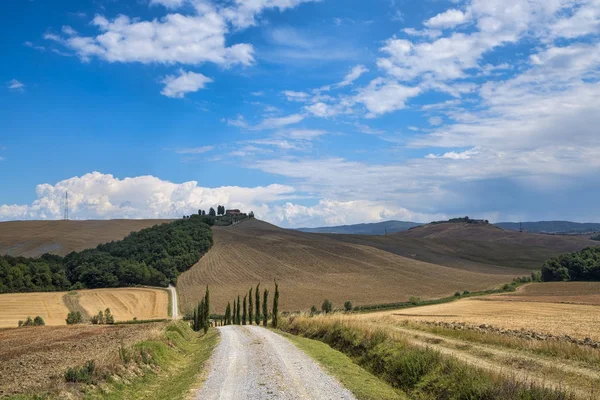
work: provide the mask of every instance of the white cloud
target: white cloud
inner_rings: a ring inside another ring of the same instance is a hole
[[[425,157],[431,159],[441,159],[462,160],[466,160],[471,159],[471,157],[479,154],[479,150],[475,148],[473,149],[466,150],[462,152],[448,152],[441,155],[430,154]]]
[[[436,116],[437,117],[433,117],[429,118],[428,123],[429,121],[430,125],[437,126],[442,124],[443,123],[443,119],[442,117]]]
[[[15,79],[12,79],[12,80],[8,82],[7,87],[10,90],[19,91],[23,91],[25,86],[23,83]]]
[[[281,12],[291,8],[294,8],[303,3],[321,1],[319,0],[235,0],[233,6],[223,9],[222,14],[235,26],[239,28],[243,28],[257,24],[256,17],[261,14],[264,9],[277,9]]]
[[[167,8],[172,8],[172,9],[181,7],[185,2],[185,0],[150,0],[150,4],[153,5],[161,5]]]
[[[249,127],[248,123],[242,115],[238,115],[235,119],[226,119],[224,120],[228,125],[237,127],[239,128],[248,129]]]
[[[195,154],[202,154],[213,150],[215,146],[200,146],[202,147],[184,148],[180,148],[174,151],[178,154],[186,155]]]
[[[69,36],[72,36],[77,35],[78,32],[70,26],[66,25],[65,25],[63,26],[62,27],[62,32]]]
[[[422,90],[418,87],[409,87],[393,82],[386,82],[380,79],[371,82],[367,87],[363,89],[355,96],[355,100],[365,105],[369,112],[368,116],[372,117],[404,108],[407,100],[420,94]]]
[[[205,87],[206,84],[211,82],[213,80],[201,74],[188,71],[180,70],[178,76],[168,75],[161,82],[166,85],[160,93],[166,96],[173,98],[183,98],[188,93],[195,92]]]
[[[195,65],[208,62],[223,66],[228,66],[236,64],[251,65],[254,61],[254,50],[252,45],[243,43],[226,46],[225,37],[228,31],[227,22],[213,7],[206,7],[197,15],[169,14],[162,18],[149,21],[133,20],[123,14],[110,21],[99,14],[91,23],[104,33],[94,37],[73,35],[64,39],[54,34],[46,34],[44,38],[61,43],[77,52],[84,61],[88,61],[93,57],[98,57],[110,62],[127,62],[179,64]]]
[[[353,67],[351,71],[346,75],[343,81],[337,84],[338,87],[343,87],[347,86],[351,84],[361,76],[365,73],[369,71],[364,65],[358,65],[354,67]]]
[[[310,97],[308,93],[295,91],[286,90],[283,93],[289,101],[297,101],[302,102],[307,101]]]
[[[413,28],[406,28],[402,31],[407,34],[407,35],[421,37],[427,37],[431,39],[434,39],[442,35],[442,32],[438,30],[427,29],[421,30],[417,30]]]
[[[283,117],[279,117],[267,118],[251,129],[257,130],[266,129],[275,129],[282,128],[289,125],[293,125],[298,123],[304,120],[305,116],[301,114],[294,114]]]
[[[323,130],[309,129],[292,129],[279,133],[282,135],[288,137],[292,139],[301,140],[311,140],[323,135],[327,134],[327,131]]]
[[[465,23],[469,21],[469,16],[465,13],[460,10],[454,9],[450,9],[433,17],[423,24],[429,28],[438,29],[452,28]]]
[[[305,109],[315,116],[323,118],[327,117],[331,117],[336,115],[340,112],[336,107],[322,102],[318,102],[309,106],[306,106]]]

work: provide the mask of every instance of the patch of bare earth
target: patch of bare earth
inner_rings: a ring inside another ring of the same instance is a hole
[[[0,397],[16,394],[59,388],[64,384],[64,373],[67,368],[82,365],[88,360],[95,360],[101,365],[109,365],[118,355],[119,346],[130,346],[137,342],[157,336],[164,329],[165,323],[113,326],[97,326],[85,325],[0,329]]]

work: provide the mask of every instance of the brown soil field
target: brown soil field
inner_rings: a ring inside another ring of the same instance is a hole
[[[0,294],[0,328],[9,328],[18,327],[18,320],[25,320],[28,315],[33,318],[38,315],[42,317],[47,325],[66,325],[65,319],[68,313],[73,310],[85,311],[89,315],[94,315],[110,307],[116,321],[130,320],[134,317],[141,319],[157,319],[168,318],[168,294],[166,290],[150,288],[114,288],[111,289],[78,290],[78,295],[71,297],[68,306],[65,302],[65,296],[70,296],[65,292]],[[81,308],[76,307],[78,304]]]
[[[600,306],[600,282],[549,282],[543,283],[529,284],[518,288],[516,292],[490,296],[486,296],[484,299],[500,301],[523,301],[553,303],[565,303],[595,305]]]
[[[417,260],[479,272],[487,266],[516,268],[539,269],[548,258],[567,252],[577,251],[590,246],[597,246],[598,242],[592,241],[584,237],[534,234],[506,231],[492,225],[454,224],[427,225],[385,236],[333,235],[325,235],[335,240],[375,247],[390,252]]]
[[[162,323],[115,326],[97,326],[85,325],[54,327],[35,327],[16,329],[0,329],[0,397],[43,389],[55,386],[59,388],[64,384],[63,374],[67,368],[82,365],[88,360],[93,359],[100,365],[110,365],[112,360],[118,358],[118,346],[127,346],[157,336],[166,325]]]
[[[405,310],[387,311],[362,315],[358,318],[367,319],[389,316],[399,320],[462,322],[472,325],[488,324],[498,328],[507,329],[522,329],[555,335],[568,335],[572,337],[582,339],[588,337],[595,341],[600,341],[600,307],[589,305],[511,301],[488,301],[484,299],[471,298],[447,303],[413,308]]]
[[[528,270],[479,264],[477,269],[433,264],[398,255],[372,246],[345,242],[333,235],[311,234],[282,229],[257,220],[251,220],[232,227],[213,227],[215,245],[195,266],[180,276],[177,284],[183,311],[192,307],[202,298],[206,284],[211,288],[212,312],[223,313],[228,300],[239,294],[243,297],[250,287],[260,282],[273,293],[273,279],[277,279],[281,289],[280,309],[286,311],[307,310],[312,305],[319,307],[326,297],[340,308],[345,300],[350,300],[356,305],[396,302],[407,300],[411,295],[426,298],[436,298],[453,294],[457,290],[481,290],[511,281],[514,277],[528,274]]]
[[[135,317],[140,320],[168,318],[168,294],[166,290],[149,288],[115,288],[113,289],[105,289],[85,290],[79,291],[79,303],[88,315],[94,315],[102,311],[109,307],[116,321],[132,320]]]
[[[18,327],[18,320],[25,320],[28,315],[33,318],[38,315],[42,317],[47,325],[64,325],[66,317],[69,311],[63,300],[64,292],[53,292],[51,293],[28,293],[0,294],[0,328],[11,327]]]
[[[45,253],[50,253],[64,256],[73,251],[79,251],[89,248],[93,248],[100,244],[122,239],[131,232],[136,231],[162,223],[169,222],[171,220],[88,220],[86,221],[22,221],[0,222],[0,254],[7,254],[13,256],[37,257]]]

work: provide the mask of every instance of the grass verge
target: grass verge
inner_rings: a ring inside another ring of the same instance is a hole
[[[291,317],[281,321],[280,328],[285,331],[313,339],[319,340],[346,354],[356,363],[393,386],[407,393],[410,398],[419,399],[471,399],[502,400],[506,399],[523,400],[560,400],[573,399],[574,395],[558,390],[541,387],[533,383],[523,383],[514,377],[492,373],[468,365],[431,349],[415,346],[394,335],[391,331],[334,317]]]
[[[286,333],[278,332],[289,340],[308,355],[319,363],[327,372],[338,380],[342,385],[353,393],[358,400],[398,400],[407,399],[406,395],[399,390],[392,387],[386,382],[374,376],[356,364],[346,355],[338,351],[333,349],[325,343]]]

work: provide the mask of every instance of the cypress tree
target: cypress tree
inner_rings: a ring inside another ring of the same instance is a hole
[[[233,305],[233,309],[232,324],[236,325],[237,323],[237,308],[236,302],[234,297]]]
[[[245,294],[243,301],[243,308],[242,321],[242,325],[246,325],[247,315],[247,297]]]
[[[275,292],[273,301],[272,320],[272,326],[273,328],[277,328],[278,322],[278,308],[279,294],[278,285],[276,281],[277,280],[274,281],[275,285]]]
[[[226,307],[224,322],[225,325],[229,325],[230,323],[231,311],[231,307],[229,301],[228,304]]]
[[[203,325],[205,333],[206,333],[209,327],[210,317],[210,300],[209,289],[207,285],[206,289],[204,301],[204,305],[205,309]]]
[[[259,292],[260,283],[259,283],[256,288],[255,293],[255,298],[256,302],[255,309],[255,321],[256,325],[260,326],[260,290]]]
[[[263,299],[263,303],[262,307],[263,315],[263,326],[266,327],[267,327],[268,315],[268,289],[266,289],[264,290]]]
[[[197,329],[198,319],[197,308],[194,308],[192,323],[192,328],[195,332]]]
[[[241,323],[241,308],[240,297],[238,294],[237,301],[237,313],[236,317],[237,321],[237,325],[240,325]]]
[[[253,324],[253,301],[252,288],[250,288],[249,291],[249,296],[248,313],[249,317],[248,320],[248,324],[251,325]]]

